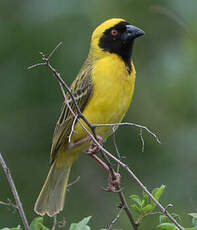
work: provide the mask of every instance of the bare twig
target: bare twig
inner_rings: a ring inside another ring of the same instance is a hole
[[[138,228],[138,223],[136,223],[130,211],[124,195],[123,191],[120,190],[118,194],[119,194],[119,199],[120,197],[121,204],[125,211],[129,219],[131,224],[132,224],[134,230],[137,230]],[[119,186],[117,186],[117,189],[119,189]]]
[[[6,202],[0,201],[0,205],[9,206],[7,207],[12,207],[13,209],[18,211],[18,207],[14,204],[11,202],[12,201],[8,199],[8,202]]]
[[[112,221],[108,228],[108,230],[111,230],[113,225],[117,222],[120,217],[120,215],[124,208],[124,206],[122,206],[119,211],[117,215]]]
[[[62,42],[59,42],[57,45],[51,52],[48,56],[47,59],[49,60],[60,46],[62,45]]]
[[[86,132],[88,133],[92,140],[99,148],[109,168],[112,178],[115,177],[114,171],[112,166],[107,157],[106,156],[110,157],[113,160],[117,163],[128,172],[129,176],[136,181],[136,182],[141,188],[157,206],[161,211],[164,215],[165,215],[176,225],[179,230],[184,230],[184,229],[170,214],[152,195],[143,184],[136,176],[130,168],[125,164],[114,156],[108,151],[97,141],[97,137],[95,132],[95,128],[101,126],[132,126],[140,128],[145,130],[149,133],[155,138],[158,143],[160,143],[160,141],[156,135],[147,128],[147,127],[132,123],[126,123],[128,122],[117,124],[90,124],[88,121],[81,112],[79,107],[71,90],[70,89],[63,80],[58,72],[53,68],[49,62],[49,59],[45,57],[46,56],[42,53],[41,52],[42,58],[46,65],[53,74],[58,80],[60,84],[61,85],[66,89],[70,96],[71,100],[72,100],[76,110],[76,112],[78,116],[78,121]],[[128,213],[125,208],[124,206],[124,210],[125,210],[129,218],[130,215],[131,216],[130,221],[134,229],[137,230],[138,226],[138,225],[134,220],[128,208]],[[90,128],[91,132],[89,131],[81,121],[80,118],[84,121],[89,128]],[[123,200],[123,205],[125,205],[126,200]],[[119,191],[119,196],[121,196],[120,193]],[[48,56],[51,58],[51,55]],[[63,95],[65,95],[64,92]]]
[[[36,67],[46,65],[46,63],[37,63],[39,64],[35,64],[33,65],[28,67],[27,69],[30,70]]]
[[[78,176],[75,180],[67,185],[67,189],[68,188],[75,184],[80,180],[80,176]]]
[[[53,225],[51,230],[55,230],[56,229],[57,221],[57,215],[54,215],[53,218]]]
[[[125,122],[121,122],[123,123],[106,124],[92,124],[93,127],[109,126],[113,127],[116,126],[131,126],[136,127],[140,129],[146,130],[151,136],[153,136],[158,143],[161,144],[161,142],[155,133],[154,133],[149,129],[145,126],[140,125],[135,123]]]
[[[118,159],[121,159],[120,152],[119,152],[116,140],[115,128],[114,130],[115,127],[113,127],[113,142],[117,155]],[[116,172],[119,173],[120,169],[120,165],[118,163],[117,166]]]
[[[71,142],[72,134],[73,134],[75,125],[78,119],[78,115],[76,115],[73,121],[71,131],[69,135],[68,142],[69,144]]]
[[[17,191],[13,180],[9,169],[6,164],[0,152],[0,163],[3,169],[8,181],[12,192],[15,200],[16,202],[16,206],[22,221],[25,228],[25,230],[30,230],[30,228],[25,214]]]
[[[143,130],[144,129],[140,128],[140,135],[139,133],[142,145],[142,152],[144,152],[144,147],[145,145],[143,137]]]

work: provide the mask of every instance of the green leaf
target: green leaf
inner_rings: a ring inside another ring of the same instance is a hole
[[[188,215],[193,217],[196,218],[197,218],[197,213],[189,213]]]
[[[142,202],[139,196],[137,195],[132,195],[129,197],[141,207],[142,206]]]
[[[165,189],[165,185],[161,185],[161,186],[162,187],[153,189],[152,194],[157,201],[159,201],[159,200]],[[155,206],[157,205],[151,200],[151,203]]]
[[[178,228],[172,223],[163,223],[157,226],[157,227],[162,229],[173,230],[178,230]]]
[[[131,205],[131,209],[132,207],[134,211],[140,215],[143,213],[142,208],[138,207],[135,203],[134,205]]]
[[[159,218],[159,223],[166,223],[170,222],[169,218],[168,217],[164,215],[160,215]]]
[[[159,218],[159,222],[162,223],[171,223],[171,222],[168,217],[164,215],[160,215]],[[175,213],[171,213],[172,217],[178,222],[181,222],[182,218],[177,214]]]
[[[154,206],[151,204],[150,204],[146,205],[146,206],[142,208],[143,213],[148,213],[153,211],[154,210]]]
[[[49,230],[49,228],[45,227],[43,224],[43,217],[38,217],[34,218],[34,219],[30,225],[30,230]]]
[[[3,230],[22,230],[21,226],[19,224],[17,227],[13,228],[7,228],[7,227],[0,229]]]
[[[144,192],[143,193],[143,198],[142,203],[142,207],[144,207],[149,203],[149,199],[148,195]]]
[[[91,230],[91,229],[87,224],[91,218],[91,216],[84,218],[83,220],[78,223],[74,223],[70,225],[72,226],[70,226],[69,230]]]
[[[196,226],[197,228],[197,213],[189,213],[188,215],[192,216],[193,218],[192,217],[192,222],[195,228]]]
[[[182,217],[179,215],[175,213],[171,213],[172,216],[176,221],[180,223],[182,221]]]

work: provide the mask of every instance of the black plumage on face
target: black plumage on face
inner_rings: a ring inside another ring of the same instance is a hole
[[[144,31],[136,27],[131,25],[127,22],[126,21],[122,21],[116,25],[104,31],[103,35],[102,36],[99,41],[99,47],[103,50],[108,52],[117,54],[122,58],[126,65],[128,69],[128,72],[131,73],[131,58],[133,45],[134,39],[140,36],[144,35]]]

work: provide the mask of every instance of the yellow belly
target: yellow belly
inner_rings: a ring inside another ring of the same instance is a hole
[[[114,54],[115,55],[110,54],[110,55],[98,61],[93,69],[92,74],[94,88],[93,89],[93,94],[91,98],[83,112],[83,113],[90,123],[95,124],[119,123],[122,119],[127,111],[131,101],[134,89],[135,79],[135,72],[134,65],[132,65],[132,71],[131,75],[129,75],[124,63],[121,58]],[[77,123],[75,129],[73,137],[73,141],[82,138],[87,135],[79,123]],[[96,133],[106,139],[112,132],[112,127],[108,127],[97,127]]]

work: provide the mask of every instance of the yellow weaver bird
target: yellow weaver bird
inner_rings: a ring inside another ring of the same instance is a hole
[[[90,123],[95,124],[109,124],[121,122],[131,102],[134,89],[136,72],[132,59],[132,52],[134,40],[138,37],[145,34],[142,30],[130,24],[123,19],[118,18],[114,18],[106,21],[97,27],[92,34],[89,55],[71,86],[72,91],[76,101],[81,111]],[[80,151],[88,148],[89,142],[70,147],[72,143],[76,143],[80,140],[84,139],[88,134],[82,127],[78,121],[75,125],[74,130],[72,135],[71,142],[68,141],[74,119],[73,115],[66,104],[64,102],[61,113],[54,132],[51,150],[51,167],[43,187],[35,204],[34,210],[37,214],[42,215],[46,214],[52,216],[60,212],[63,208],[70,170],[73,163],[77,158]],[[112,134],[112,127],[103,126],[96,128],[96,134],[102,137],[104,140]],[[68,93],[67,96],[68,101],[73,111],[76,112],[76,109]]]

